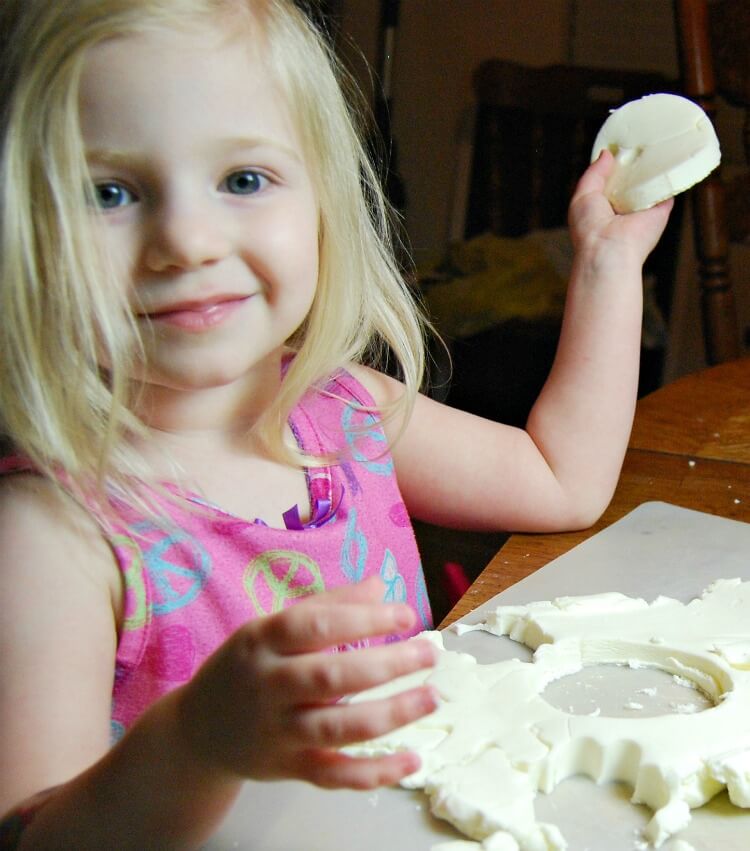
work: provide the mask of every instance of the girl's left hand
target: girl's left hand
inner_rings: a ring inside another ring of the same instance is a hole
[[[647,210],[628,214],[616,214],[605,196],[604,190],[607,179],[614,165],[613,155],[605,149],[597,160],[591,164],[579,181],[569,207],[569,224],[572,240],[577,252],[614,252],[619,255],[623,253],[638,264],[642,264],[658,242],[665,227],[673,206],[673,199],[669,199]]]

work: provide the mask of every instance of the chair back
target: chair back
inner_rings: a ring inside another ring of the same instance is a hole
[[[750,175],[745,173],[725,182],[720,167],[692,190],[694,236],[701,300],[701,310],[707,363],[715,364],[738,358],[742,351],[734,291],[729,269],[729,242],[745,240],[750,232]],[[746,161],[750,160],[750,13],[749,0],[675,0],[675,17],[684,93],[696,101],[715,121],[719,94],[728,102],[745,110],[743,137]]]

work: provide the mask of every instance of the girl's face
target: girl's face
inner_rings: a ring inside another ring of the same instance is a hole
[[[84,70],[81,94],[81,127],[98,205],[104,213],[100,227],[106,250],[129,285],[129,298],[146,342],[147,359],[138,376],[155,389],[192,390],[240,383],[259,364],[278,357],[286,340],[303,322],[312,304],[318,276],[318,206],[300,141],[280,92],[251,39],[227,39],[208,34],[155,32],[102,43],[91,52]]]

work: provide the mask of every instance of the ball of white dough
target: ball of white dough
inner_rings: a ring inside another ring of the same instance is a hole
[[[626,213],[647,209],[689,188],[706,177],[719,164],[721,156],[719,142],[710,119],[698,105],[685,97],[661,93],[647,96],[627,103],[612,112],[599,131],[592,150],[592,163],[606,147],[614,155],[615,163],[605,186],[605,194],[617,213]]]

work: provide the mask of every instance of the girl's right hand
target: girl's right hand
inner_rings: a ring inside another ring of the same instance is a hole
[[[382,582],[370,580],[314,596],[281,612],[246,623],[213,654],[181,691],[177,708],[181,735],[201,763],[230,775],[260,779],[299,778],[327,788],[349,787],[363,789],[393,784],[419,768],[419,757],[407,752],[378,757],[358,758],[345,755],[337,748],[355,742],[370,739],[432,712],[436,706],[436,694],[426,685],[387,698],[350,704],[337,702],[340,698],[435,664],[435,650],[428,642],[416,640],[342,652],[325,652],[372,637],[405,632],[412,627],[416,615],[407,605],[382,603]]]

